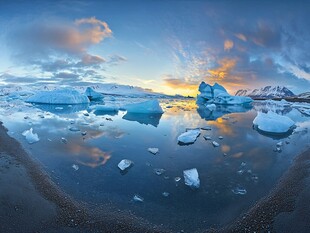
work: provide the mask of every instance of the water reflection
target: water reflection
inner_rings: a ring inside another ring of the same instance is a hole
[[[233,113],[237,113],[246,112],[252,109],[252,105],[216,105],[216,109],[213,111],[212,111],[204,105],[202,104],[203,105],[198,105],[197,111],[201,118],[207,120],[215,120],[227,114]]]
[[[86,104],[66,105],[60,105],[42,104],[34,104],[33,106],[42,110],[45,111],[55,114],[68,114],[77,112],[85,110],[88,108],[88,105]]]
[[[139,124],[151,125],[155,127],[156,127],[159,125],[162,114],[148,114],[130,113],[126,113],[123,117],[123,119],[130,121],[135,121],[141,123]]]

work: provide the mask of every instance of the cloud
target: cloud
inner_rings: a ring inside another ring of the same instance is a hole
[[[234,45],[234,42],[231,40],[225,40],[224,43],[224,50],[227,51],[228,51],[232,49]]]
[[[224,58],[218,62],[219,66],[219,67],[213,69],[209,69],[208,72],[211,76],[211,78],[219,79],[223,79],[227,77],[232,71],[234,67],[235,67],[237,62],[236,59]]]
[[[245,42],[247,41],[247,39],[245,35],[241,33],[236,33],[235,36],[239,39]]]

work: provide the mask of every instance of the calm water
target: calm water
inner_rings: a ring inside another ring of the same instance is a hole
[[[128,210],[156,224],[162,224],[175,231],[182,229],[189,232],[211,226],[216,227],[224,225],[232,221],[270,191],[284,171],[288,168],[295,156],[309,146],[310,117],[303,116],[298,110],[287,107],[272,107],[272,110],[288,116],[296,122],[297,127],[292,134],[281,138],[276,138],[260,134],[252,126],[252,122],[256,115],[256,109],[267,112],[271,107],[259,102],[254,103],[254,107],[219,107],[213,113],[202,107],[198,108],[193,100],[184,101],[162,100],[162,106],[169,106],[163,115],[129,115],[124,112],[108,115],[102,112],[88,113],[83,106],[68,107],[62,110],[49,106],[35,108],[17,101],[2,105],[1,118],[11,135],[19,140],[43,166],[59,186],[76,199],[99,205],[112,202],[117,209]],[[203,130],[194,144],[183,146],[177,144],[177,137],[188,128],[204,127],[211,126],[212,130]],[[184,184],[183,169],[197,168],[201,184],[199,190],[193,190]],[[32,127],[39,136],[41,141],[30,145],[20,133]],[[120,172],[116,165],[123,159],[131,159],[135,165],[124,175]],[[136,193],[145,199],[143,203],[138,203],[131,200]],[[146,150],[150,147],[159,147],[159,153],[155,156]],[[206,134],[221,145],[215,148],[210,141],[204,139]],[[283,141],[282,152],[275,152],[276,143]],[[155,167],[165,169],[165,173],[161,175],[154,174]],[[247,193],[243,195],[232,192],[237,188],[245,189]],[[79,132],[69,131],[70,127],[80,128]],[[174,177],[182,177],[181,181],[175,182]],[[169,197],[162,196],[162,192],[169,192]],[[78,165],[78,171],[72,168],[73,164]],[[66,139],[67,143],[62,142],[61,137]],[[86,136],[81,135],[85,130]]]

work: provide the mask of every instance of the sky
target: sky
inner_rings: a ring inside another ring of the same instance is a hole
[[[170,0],[136,1],[132,0],[102,1],[64,1],[12,1],[0,0],[0,85],[40,85],[52,84],[77,86],[92,83],[116,83],[137,86],[168,94],[196,95],[199,84],[204,81],[212,85],[216,82],[224,86],[232,94],[241,89],[252,89],[272,85],[286,86],[296,94],[310,91],[310,1],[254,1],[237,0],[231,1],[174,1]]]

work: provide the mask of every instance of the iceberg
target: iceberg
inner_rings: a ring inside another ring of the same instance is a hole
[[[162,114],[163,112],[158,100],[150,100],[143,102],[130,104],[126,105],[123,107],[127,112],[128,113],[133,113],[152,114]]]
[[[210,104],[223,105],[239,105],[248,104],[252,102],[253,101],[250,97],[238,96],[233,96],[229,94],[225,88],[217,83],[216,83],[212,86],[203,82],[200,83],[199,90],[200,94],[197,97],[197,102],[198,104],[202,104],[206,103],[208,104],[207,106],[208,108],[212,106],[213,111],[214,110],[214,106]]]
[[[40,140],[38,136],[38,134],[34,133],[33,134],[33,130],[31,127],[30,129],[23,132],[22,135],[25,136],[25,137],[29,144],[32,144],[39,141]]]
[[[279,115],[273,112],[269,111],[268,113],[259,112],[253,121],[253,124],[257,129],[266,133],[277,134],[284,134],[288,132],[292,129],[295,124],[295,122],[288,117]]]
[[[189,129],[191,130],[187,130],[184,134],[183,132],[178,138],[178,142],[181,144],[191,144],[195,142],[197,138],[200,134],[200,129]]]
[[[184,170],[183,173],[184,177],[185,185],[189,186],[193,188],[199,188],[200,186],[200,182],[198,172],[196,168],[192,168],[194,169]]]
[[[91,87],[87,87],[86,91],[85,89],[85,94],[91,102],[92,101],[99,100],[103,99],[103,95],[101,93],[94,91]]]
[[[120,161],[118,165],[118,168],[122,171],[124,171],[133,165],[133,162],[127,159],[124,159]]]
[[[35,94],[27,99],[26,102],[30,103],[47,104],[58,104],[62,105],[62,104],[66,105],[77,104],[86,104],[90,103],[88,97],[84,94],[82,94],[77,91],[76,90],[67,88],[67,89],[56,90],[52,91],[42,91]]]

